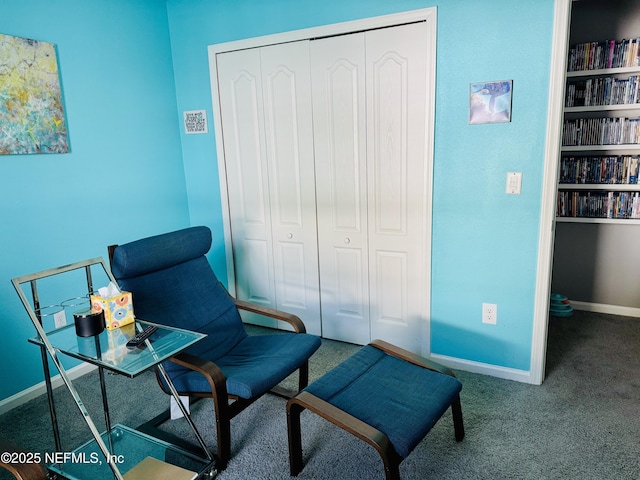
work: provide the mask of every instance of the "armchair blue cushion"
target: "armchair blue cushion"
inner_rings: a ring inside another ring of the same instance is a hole
[[[296,316],[268,310],[264,314],[279,313],[278,319],[290,319],[299,333],[247,335],[238,310],[242,302],[236,302],[217,279],[205,255],[211,247],[211,231],[205,227],[192,227],[186,229],[147,238],[115,247],[111,260],[112,271],[121,288],[132,293],[136,317],[153,322],[205,333],[207,337],[190,348],[187,353],[207,362],[208,367],[220,372],[225,380],[226,392],[212,391],[215,382],[202,372],[202,368],[179,362],[166,362],[165,368],[179,393],[218,396],[219,410],[226,410],[227,396],[241,398],[251,402],[275,386],[292,373],[300,369],[300,389],[307,385],[308,359],[320,346],[320,338],[305,333],[304,325]],[[235,415],[241,409],[236,409],[230,416]],[[219,437],[219,443],[228,441]],[[219,458],[223,465],[226,458]]]

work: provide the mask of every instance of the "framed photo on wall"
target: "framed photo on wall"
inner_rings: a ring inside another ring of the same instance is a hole
[[[471,83],[470,86],[469,111],[469,124],[503,123],[511,121],[512,91],[512,80]]]

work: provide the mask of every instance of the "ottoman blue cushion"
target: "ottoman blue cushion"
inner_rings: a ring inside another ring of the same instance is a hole
[[[453,402],[461,390],[462,384],[453,377],[420,367],[390,355],[368,344],[351,357],[308,386],[305,390],[384,433],[389,439],[398,454],[404,459],[424,437]]]

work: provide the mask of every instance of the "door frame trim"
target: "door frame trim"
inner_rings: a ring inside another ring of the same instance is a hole
[[[565,83],[572,0],[556,0],[554,4],[554,14],[549,91],[543,182],[541,194],[541,209],[538,244],[538,254],[530,366],[528,382],[539,385],[544,381],[546,358],[549,311],[556,218],[555,213],[563,115]]]

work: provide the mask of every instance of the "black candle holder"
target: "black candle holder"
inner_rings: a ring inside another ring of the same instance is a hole
[[[93,313],[89,310],[74,312],[74,318],[76,334],[81,337],[88,337],[98,335],[104,331],[105,326],[104,311]]]

